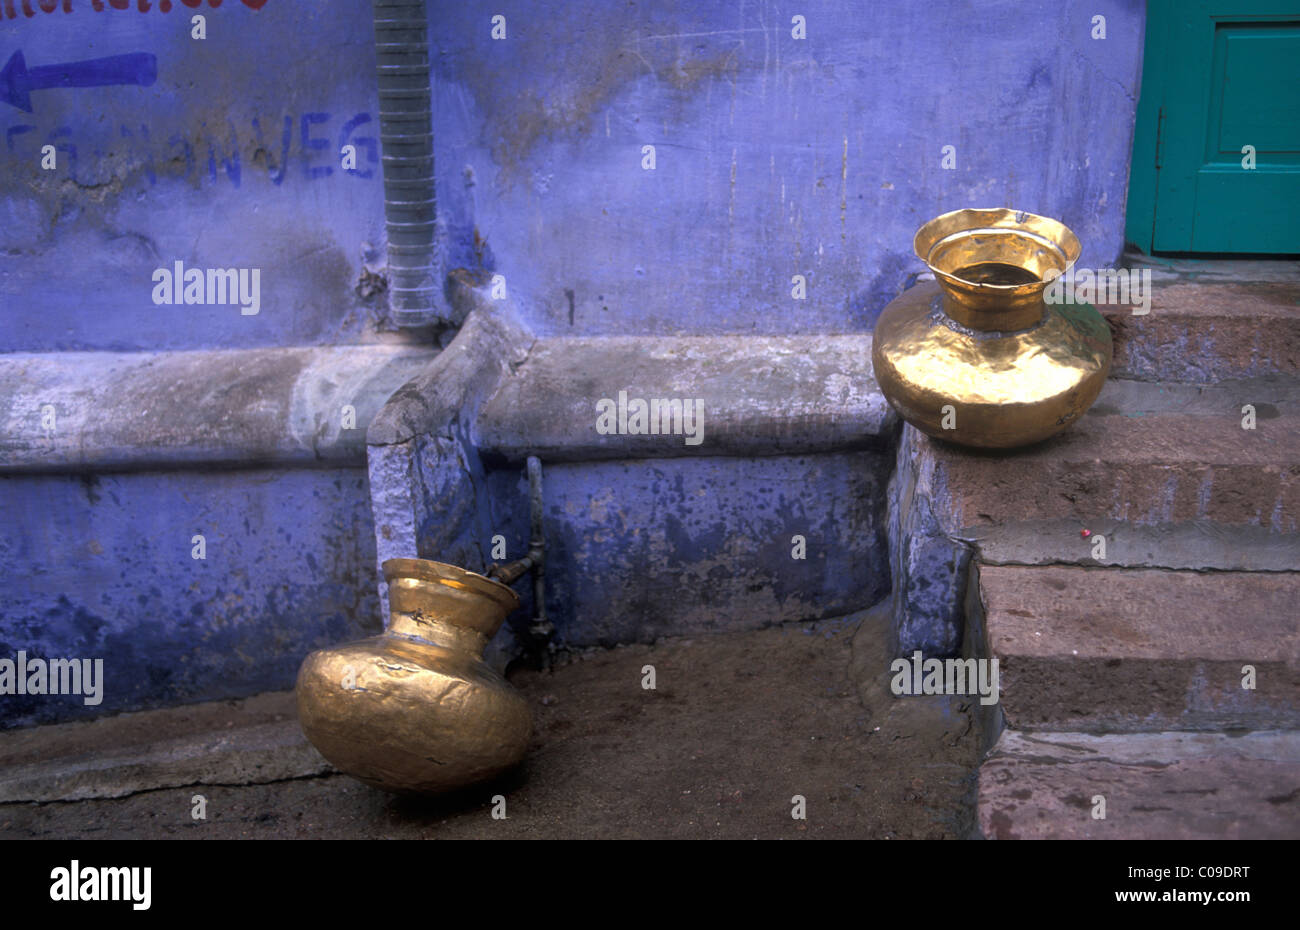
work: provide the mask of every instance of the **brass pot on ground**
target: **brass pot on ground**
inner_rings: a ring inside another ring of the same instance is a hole
[[[874,329],[873,350],[874,376],[886,398],[905,420],[929,435],[968,446],[992,448],[1016,447],[1039,441],[1068,426],[1093,404],[1110,370],[1112,355],[1110,327],[1091,304],[1047,303],[1044,297],[1051,280],[1067,271],[1080,254],[1079,241],[1069,229],[1053,219],[1008,209],[964,209],[942,215],[923,225],[914,238],[915,253],[930,267],[937,279],[906,290],[883,310]]]
[[[419,559],[390,559],[381,566],[389,587],[390,621],[383,635],[310,654],[305,660],[297,680],[298,711],[303,731],[324,757],[341,770],[374,787],[401,793],[438,793],[498,775],[522,760],[532,733],[532,715],[526,700],[481,658],[486,645],[520,600],[508,586],[453,565]]]

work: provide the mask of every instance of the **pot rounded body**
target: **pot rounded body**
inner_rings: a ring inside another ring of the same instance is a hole
[[[1099,312],[1089,304],[1042,304],[1041,320],[1011,332],[975,329],[960,324],[945,312],[945,302],[939,283],[927,282],[909,289],[884,308],[875,326],[872,349],[874,376],[885,396],[902,418],[930,436],[964,445],[985,448],[1009,448],[1038,442],[1067,427],[1093,404],[1109,373],[1113,356],[1109,326]]]
[[[297,684],[298,715],[305,734],[326,759],[343,771],[372,786],[399,793],[435,794],[494,777],[522,760],[532,734],[532,715],[526,699],[480,658],[485,645],[517,599],[509,588],[464,569],[425,560],[401,559],[384,563],[393,612],[385,634],[309,655],[300,669]]]

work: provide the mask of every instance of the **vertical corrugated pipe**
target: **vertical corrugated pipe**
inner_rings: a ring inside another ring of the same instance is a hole
[[[376,46],[389,279],[389,305],[398,326],[424,326],[438,320],[435,257],[435,231],[436,211],[427,10],[425,0],[372,0]]]

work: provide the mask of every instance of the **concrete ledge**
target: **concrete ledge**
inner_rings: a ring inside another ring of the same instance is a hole
[[[1081,733],[1024,734],[1006,730],[979,774],[978,819],[984,837],[995,839],[1300,839],[1300,805],[1294,800],[1300,780],[1300,733],[1263,731],[1237,735],[1198,733],[1166,733],[1093,736]],[[1093,818],[1095,796],[1105,798],[1105,819]]]
[[[534,453],[551,462],[689,456],[751,456],[812,453],[884,446],[896,419],[872,377],[870,335],[856,335],[554,338],[538,341],[524,364],[509,373],[476,422],[474,433],[479,450],[517,462]],[[704,412],[700,443],[687,443],[685,435],[600,434],[597,430],[597,403],[605,398],[617,404],[622,391],[629,400],[676,399],[686,404],[701,400]]]
[[[509,302],[492,300],[482,288],[475,288],[469,280],[454,275],[447,283],[451,302],[467,314],[460,330],[438,359],[397,390],[370,423],[366,441],[371,446],[397,445],[425,435],[450,435],[452,423],[469,424],[508,371],[523,363],[535,338],[522,323]]]
[[[69,801],[123,797],[143,791],[192,785],[234,785],[257,784],[329,773],[335,771],[305,739],[297,722],[294,693],[270,692],[241,700],[215,702],[0,733],[0,803]]]
[[[145,353],[0,354],[0,473],[46,473],[289,464],[364,465],[366,427],[391,394],[437,357],[435,348],[404,345],[357,345],[351,346]],[[352,408],[355,424],[345,427],[345,406]]]
[[[1286,259],[1263,259],[1255,258],[1237,259],[1152,256],[1135,249],[1128,249],[1121,258],[1123,266],[1129,268],[1151,268],[1154,283],[1158,284],[1173,283],[1194,283],[1253,284],[1274,283],[1300,285],[1300,262]]]
[[[506,301],[496,301],[469,277],[452,275],[447,285],[458,305],[470,307],[464,326],[436,362],[396,393],[370,426],[368,460],[378,559],[415,554],[481,571],[491,562],[494,536],[504,540],[505,558],[518,557],[527,546],[527,498],[519,465],[531,454],[544,462],[548,557],[548,612],[563,642],[579,645],[622,642],[685,632],[740,629],[861,608],[883,596],[888,584],[880,519],[893,414],[871,378],[869,336],[532,339]],[[677,436],[601,436],[595,433],[595,402],[624,390],[648,392],[643,396],[705,400],[704,441],[690,447]],[[497,660],[516,649],[509,623],[489,651]],[[524,614],[533,609],[530,592],[522,591]]]

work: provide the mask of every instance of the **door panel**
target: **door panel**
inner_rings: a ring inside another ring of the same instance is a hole
[[[1147,47],[1129,204],[1128,238],[1150,251],[1300,253],[1300,3],[1252,0],[1153,0],[1148,4]],[[1254,169],[1243,167],[1244,146],[1254,147]]]

